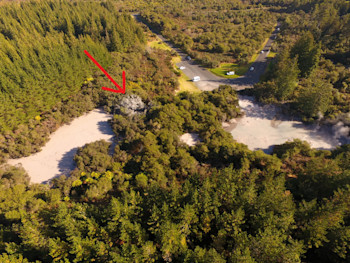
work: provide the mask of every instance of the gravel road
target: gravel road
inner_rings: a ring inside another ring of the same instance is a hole
[[[49,142],[43,147],[42,151],[32,155],[18,159],[12,159],[7,162],[12,165],[22,165],[29,174],[32,182],[37,183],[45,182],[56,176],[63,174],[68,174],[74,167],[74,163],[73,158],[76,152],[77,148],[83,146],[87,143],[95,141],[100,139],[111,140],[114,135],[107,121],[111,118],[111,115],[105,113],[99,109],[96,109],[74,120],[69,124],[62,127],[52,134]],[[267,66],[266,59],[266,53],[260,54],[253,65],[256,70],[250,71],[244,76],[236,79],[227,79],[216,76],[203,67],[197,64],[192,60],[186,60],[187,55],[162,36],[157,34],[160,39],[166,43],[181,56],[182,61],[177,64],[179,66],[185,66],[184,73],[191,79],[195,76],[200,76],[201,80],[194,83],[202,90],[207,91],[212,90],[223,84],[228,84],[234,86],[237,90],[246,88],[257,82]],[[277,32],[274,32],[267,43],[264,49],[270,48],[274,36]],[[134,17],[139,21],[139,16],[135,15]]]
[[[268,64],[267,61],[268,52],[260,53],[255,61],[251,66],[254,67],[254,71],[249,71],[243,76],[238,78],[232,79],[228,79],[219,77],[215,75],[194,61],[192,60],[186,60],[187,55],[182,50],[178,48],[171,42],[155,31],[150,28],[151,31],[157,35],[157,37],[165,43],[175,51],[181,58],[181,62],[177,63],[178,68],[179,67],[184,65],[185,69],[181,71],[191,79],[195,76],[199,76],[201,81],[194,82],[196,86],[200,89],[204,91],[209,91],[213,90],[217,88],[221,85],[229,85],[233,86],[236,90],[240,90],[250,88],[259,81],[260,77],[265,71]],[[272,44],[278,32],[277,28],[281,26],[279,23],[269,38],[266,44],[263,49],[264,51],[270,50]],[[139,14],[133,14],[133,17],[138,21],[143,23]]]

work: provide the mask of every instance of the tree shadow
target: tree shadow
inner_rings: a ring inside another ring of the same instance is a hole
[[[110,135],[114,135],[112,128],[108,121],[100,121],[97,123],[99,131],[103,134]]]
[[[42,182],[44,184],[48,184],[50,181],[63,175],[65,175],[68,177],[71,171],[73,171],[76,165],[73,159],[79,147],[75,147],[64,154],[62,158],[59,160],[58,165],[59,173],[57,174],[53,177],[47,180]]]
[[[53,177],[41,183],[46,184],[47,184],[53,179],[59,177],[63,175],[69,176],[71,172],[75,169],[76,165],[73,159],[77,151],[77,150],[82,147],[75,147],[66,152],[59,161],[58,164],[58,168],[59,172]],[[110,147],[110,155],[112,155],[114,151],[114,149],[117,143],[111,126],[107,120],[105,121],[100,121],[97,123],[98,129],[101,133],[107,135],[111,135],[111,139],[109,140],[112,144]],[[102,108],[97,110],[104,112]]]
[[[273,150],[276,145],[271,145],[266,148],[258,148],[253,151],[261,150],[266,154],[267,154],[271,155],[273,152]]]
[[[75,147],[64,154],[60,161],[59,160],[58,166],[60,174],[67,174],[71,172],[75,167],[74,157],[79,147]]]
[[[118,142],[118,141],[115,135],[109,122],[107,121],[101,121],[97,123],[98,127],[99,130],[104,134],[113,136],[112,138],[108,140],[108,141],[112,143],[109,148],[109,154],[112,156],[114,154],[114,150]]]
[[[114,136],[110,139],[106,141],[108,141],[112,143],[109,150],[109,154],[113,156],[115,145],[116,147],[117,143],[116,137],[113,131],[112,127],[110,123],[110,120],[105,120],[107,121],[100,121],[97,123],[98,129],[102,134]],[[101,107],[97,109],[99,110],[98,111],[102,113],[106,113],[106,111]],[[109,114],[112,120],[113,117],[113,114]],[[134,16],[138,16],[140,15],[136,15]]]

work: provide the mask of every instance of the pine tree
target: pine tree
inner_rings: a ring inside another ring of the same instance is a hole
[[[283,100],[288,99],[293,92],[296,87],[298,83],[298,79],[299,71],[297,62],[297,58],[291,59],[289,58],[289,54],[288,50],[284,50],[279,56],[279,60],[276,66],[276,81],[277,86],[276,95],[279,100]]]
[[[303,34],[300,39],[295,43],[291,50],[291,57],[293,58],[297,57],[299,70],[300,70],[300,77],[308,77],[311,73],[318,65],[320,57],[321,46],[315,42],[313,35],[309,31]]]

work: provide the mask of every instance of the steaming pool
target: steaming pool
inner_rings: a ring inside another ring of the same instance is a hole
[[[273,105],[262,105],[254,101],[253,97],[245,96],[239,96],[239,104],[241,110],[245,112],[245,116],[237,120],[233,120],[229,126],[227,125],[226,130],[230,132],[236,141],[247,145],[249,149],[254,150],[260,149],[267,153],[271,153],[272,149],[274,145],[281,144],[294,139],[300,139],[309,142],[311,147],[319,149],[332,149],[342,144],[343,140],[348,140],[333,129],[328,127],[321,127],[317,125],[308,125],[284,116],[281,112],[279,108]]]

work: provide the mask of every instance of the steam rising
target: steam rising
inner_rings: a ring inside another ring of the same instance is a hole
[[[239,96],[239,104],[241,108],[245,113],[245,116],[238,120],[236,125],[231,125],[233,128],[225,130],[230,131],[234,139],[239,142],[246,144],[252,150],[261,149],[268,153],[271,152],[273,145],[280,144],[296,139],[300,139],[309,142],[313,148],[324,149],[332,149],[344,143],[350,142],[349,134],[350,132],[350,118],[344,116],[333,123],[326,123],[329,125],[321,125],[323,117],[321,113],[318,116],[320,121],[316,124],[310,125],[305,124],[299,121],[296,121],[282,114],[279,108],[273,105],[261,105],[254,101],[253,97],[245,96]]]
[[[339,121],[336,125],[333,126],[333,130],[335,138],[338,139],[344,138],[349,139],[350,132],[350,128],[349,126],[345,126],[343,122]]]

